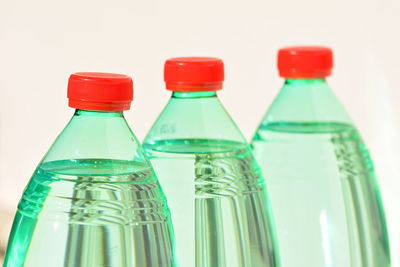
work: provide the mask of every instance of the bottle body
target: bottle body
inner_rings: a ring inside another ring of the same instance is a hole
[[[254,137],[252,144],[255,155],[266,177],[273,212],[276,223],[282,263],[282,267],[301,266],[314,267],[321,266],[366,267],[391,266],[385,220],[379,190],[376,181],[372,163],[367,150],[359,134],[323,80],[298,80],[287,82],[261,124]]]
[[[173,97],[158,119],[149,133],[143,145],[146,152],[151,161],[163,187],[167,195],[173,223],[176,230],[177,257],[181,266],[211,267],[228,266],[277,266],[278,261],[275,249],[273,227],[269,212],[268,201],[264,181],[249,147],[234,124],[221,106],[214,93],[209,96],[201,95],[188,99],[184,97]]]
[[[77,111],[70,123],[56,141],[38,167],[26,188],[18,208],[7,250],[4,266],[10,267],[25,266],[100,266],[175,266],[173,247],[173,232],[166,200],[151,166],[143,155],[139,144],[127,125],[121,113]]]

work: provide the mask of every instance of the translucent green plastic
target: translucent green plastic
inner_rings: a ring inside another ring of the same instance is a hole
[[[390,267],[389,247],[384,215],[379,190],[374,173],[373,165],[363,141],[346,113],[326,83],[324,79],[294,79],[287,81],[257,130],[252,143],[255,155],[265,175],[276,225],[281,256],[282,267]]]
[[[140,145],[128,126],[121,112],[101,112],[77,110],[69,124],[59,136],[37,168],[27,187],[19,204],[8,245],[4,267],[125,267],[145,267],[176,266],[174,259],[174,240],[169,211],[166,205],[166,200],[151,166]]]
[[[278,257],[274,240],[274,233],[264,181],[248,144],[217,98],[215,92],[181,93],[175,92],[148,134],[143,146],[152,163],[167,196],[175,231],[177,246],[177,256],[180,266],[189,267],[267,267],[278,266]]]

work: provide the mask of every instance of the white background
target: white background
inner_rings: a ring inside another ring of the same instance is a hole
[[[241,0],[185,0],[97,0],[93,1],[75,0],[62,1],[52,0],[0,0],[0,204],[12,212],[32,172],[52,142],[71,117],[73,110],[67,107],[66,87],[69,74],[78,71],[97,71],[123,73],[133,76],[135,85],[135,98],[132,110],[125,115],[137,136],[142,139],[171,94],[164,90],[162,72],[164,60],[169,57],[182,56],[217,56],[224,60],[226,68],[226,87],[220,94],[221,100],[249,139],[261,118],[281,86],[275,67],[275,57],[278,47],[290,45],[327,45],[335,50],[335,68],[329,82],[361,131],[375,161],[387,216],[394,266],[398,266],[400,231],[400,181],[399,177],[400,163],[399,77],[400,71],[400,0],[296,0]],[[6,220],[2,216],[0,226],[7,225]]]

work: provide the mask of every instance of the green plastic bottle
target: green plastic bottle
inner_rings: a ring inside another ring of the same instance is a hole
[[[169,210],[163,193],[149,161],[145,156],[139,143],[124,119],[123,110],[129,110],[133,94],[132,79],[124,75],[100,73],[77,73],[70,76],[68,89],[69,105],[77,109],[70,122],[58,137],[37,168],[24,192],[17,211],[9,241],[5,259],[4,267],[143,267],[177,266],[174,262],[174,240]]]
[[[165,79],[167,89],[173,91],[171,98],[145,139],[143,146],[153,165],[167,196],[175,231],[177,246],[177,256],[180,266],[189,267],[267,267],[278,266],[278,260],[267,196],[263,178],[253,156],[249,145],[218,99],[216,91],[221,89],[224,76],[223,63],[219,58],[176,58],[167,60],[165,67]]]
[[[357,130],[327,84],[325,78],[330,75],[332,67],[332,52],[329,48],[319,47],[288,47],[280,50],[278,56],[278,66],[280,73],[286,80],[282,89],[265,116],[254,137],[252,145],[256,157],[265,175],[277,230],[281,256],[282,267],[390,267],[389,247],[384,214],[380,195],[374,172],[373,165],[366,148]]]

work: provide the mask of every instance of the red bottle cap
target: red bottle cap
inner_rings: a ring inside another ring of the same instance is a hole
[[[133,84],[132,80],[129,76],[118,74],[105,73],[87,72],[80,72],[71,75],[69,79],[68,90],[69,106],[73,108],[89,110],[108,111],[116,111],[129,110],[131,102],[133,98]]]
[[[224,68],[223,61],[217,58],[203,57],[181,57],[179,58],[174,58],[166,60],[164,71],[164,80],[166,83],[166,88],[169,90],[179,92],[190,92],[213,91],[221,90],[224,79]]]
[[[333,65],[333,59],[332,50],[326,47],[310,46],[300,46],[298,47],[289,47],[280,49],[278,53],[278,67],[280,76],[286,78],[323,78],[329,76],[331,72]]]

